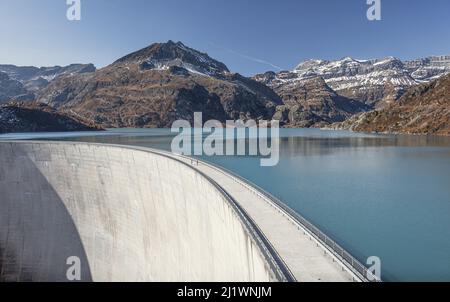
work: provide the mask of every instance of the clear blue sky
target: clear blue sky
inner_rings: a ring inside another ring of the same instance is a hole
[[[275,69],[272,65],[285,69],[291,69],[301,61],[309,58],[336,59],[349,56],[357,58],[372,58],[392,55],[403,59],[407,59],[437,54],[450,54],[450,0],[382,0],[382,21],[370,22],[366,19],[366,0],[162,0],[82,0],[82,21],[70,23],[66,18],[66,0],[0,0],[0,63],[42,66],[92,62],[99,67],[105,66],[121,56],[155,42],[171,40],[183,42],[189,46],[205,52],[228,65],[231,70],[247,75]]]

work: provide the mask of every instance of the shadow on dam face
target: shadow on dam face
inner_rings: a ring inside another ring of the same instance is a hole
[[[80,259],[81,281],[277,281],[275,274],[260,248],[224,195],[206,178],[190,167],[165,156],[151,152],[122,147],[79,143],[19,142],[0,143],[0,281],[67,281],[68,258],[75,256]]]
[[[22,145],[0,144],[0,247],[0,281],[67,281],[66,273],[68,268],[67,259],[74,256],[80,259],[81,281],[92,281],[87,255],[84,250],[81,238],[73,221],[65,205],[46,178],[39,170],[30,157],[30,153]]]

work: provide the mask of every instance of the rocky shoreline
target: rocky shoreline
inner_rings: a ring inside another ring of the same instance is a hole
[[[450,136],[450,74],[430,83],[420,85],[412,88],[395,103],[384,108],[356,115],[341,123],[334,124],[331,128],[349,130],[359,132],[392,133],[426,135],[433,135]]]
[[[99,131],[103,130],[102,128],[85,121],[71,114],[60,112],[44,104],[28,103],[11,103],[0,106],[0,133],[34,132],[55,132],[78,131]]]

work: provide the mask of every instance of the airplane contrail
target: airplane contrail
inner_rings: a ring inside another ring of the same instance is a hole
[[[278,71],[282,70],[282,68],[268,61],[254,57],[243,54],[231,49],[219,46],[211,42],[209,44],[218,49],[220,49],[239,56],[246,59],[259,63],[270,66],[278,70]]]

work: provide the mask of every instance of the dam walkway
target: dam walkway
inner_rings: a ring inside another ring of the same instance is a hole
[[[270,271],[276,274],[274,280],[308,282],[327,281],[338,282],[367,281],[367,269],[336,243],[306,220],[267,192],[237,175],[211,163],[159,150],[127,145],[87,144],[72,142],[27,142],[0,143],[0,191],[6,197],[0,203],[0,242],[20,251],[4,263],[10,264],[10,273],[7,278],[15,278],[21,267],[31,267],[30,280],[64,280],[66,273],[60,263],[66,263],[67,255],[81,255],[85,262],[93,265],[83,270],[90,273],[83,280],[105,281],[152,280],[272,280]],[[189,270],[166,270],[167,266],[180,267],[189,262]],[[104,259],[109,259],[118,269],[111,271]],[[48,255],[48,262],[35,260],[41,255]],[[15,220],[26,221],[25,230]],[[42,234],[47,234],[50,242],[42,240]],[[16,234],[12,241],[6,234]],[[178,208],[179,200],[184,200],[183,206]],[[31,202],[35,211],[28,211]],[[223,207],[224,202],[228,202],[231,207]],[[15,263],[24,263],[18,269]],[[28,253],[29,249],[40,253]],[[185,214],[187,219],[178,219]],[[237,259],[230,263],[226,259]],[[63,245],[64,249],[54,248]]]
[[[282,209],[251,185],[230,172],[203,161],[184,156],[167,153],[171,156],[182,161],[211,178],[236,200],[253,220],[268,239],[292,273],[299,282],[341,282],[364,281],[354,271],[325,246],[310,232],[291,217]]]

